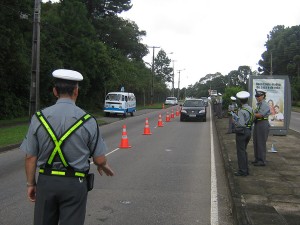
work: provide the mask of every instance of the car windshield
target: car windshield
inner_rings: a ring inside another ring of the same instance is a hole
[[[176,100],[176,98],[174,97],[169,97],[165,100]]]
[[[120,101],[121,97],[121,95],[119,94],[109,94],[106,96],[106,100],[115,101]]]
[[[201,100],[187,100],[183,105],[183,106],[188,107],[200,107],[204,106],[203,101]]]

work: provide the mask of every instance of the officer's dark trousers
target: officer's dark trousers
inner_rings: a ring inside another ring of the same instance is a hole
[[[55,176],[39,175],[37,186],[37,190],[35,207],[34,224],[35,225],[83,225],[85,219],[87,196],[87,186],[85,178],[81,183],[78,177],[63,177]]]
[[[265,164],[266,162],[266,153],[267,149],[266,144],[268,138],[269,132],[269,124],[268,120],[263,120],[255,123],[254,127],[253,138],[253,142],[255,161],[257,162],[261,162]]]
[[[228,125],[228,129],[227,133],[233,133],[234,131],[235,126],[231,115],[229,115],[228,120],[229,124]]]
[[[238,165],[239,171],[243,173],[248,174],[248,158],[246,148],[247,150],[247,146],[251,138],[251,130],[247,128],[243,129],[245,130],[244,134],[240,134],[236,133],[236,145],[237,153]]]

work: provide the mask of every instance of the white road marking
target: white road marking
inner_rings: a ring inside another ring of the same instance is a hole
[[[117,152],[115,151],[120,150],[120,148],[117,148],[115,149],[110,152],[104,155],[107,156],[113,153],[113,152]],[[94,164],[93,160],[91,163],[90,161],[90,164]]]
[[[210,123],[210,127],[211,145],[211,225],[217,225],[219,224],[218,219],[218,208],[217,189],[217,183],[216,172],[214,146],[213,135],[212,118],[212,114],[210,109],[210,119],[211,117]]]

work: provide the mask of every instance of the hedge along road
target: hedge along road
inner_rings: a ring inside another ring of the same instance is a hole
[[[117,121],[101,127],[102,133],[109,150],[107,157],[116,174],[116,177],[104,177],[96,176],[94,190],[89,193],[86,217],[86,225],[105,224],[217,224],[233,224],[229,215],[231,210],[227,187],[224,177],[224,170],[218,146],[211,138],[211,133],[215,133],[209,112],[207,122],[179,122],[179,117],[175,117],[171,122],[165,122],[163,127],[157,127],[158,115],[161,114],[164,121],[167,110],[157,110],[122,120],[116,118]],[[32,224],[33,210],[33,204],[26,199],[26,185],[24,170],[24,155],[17,149],[1,153],[0,162],[1,192],[0,196],[2,204],[0,211],[1,224],[23,225],[26,220],[26,224]],[[119,149],[121,139],[122,127],[125,123],[129,143],[133,147],[126,149]],[[148,118],[152,135],[143,135],[146,117]],[[216,171],[216,180],[212,182],[212,173],[211,167],[214,163]],[[211,163],[213,150],[215,162]],[[96,173],[95,168],[92,164],[91,170]],[[217,187],[212,187],[212,183]]]

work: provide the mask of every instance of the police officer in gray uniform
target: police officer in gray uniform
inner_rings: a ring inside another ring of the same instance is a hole
[[[36,113],[32,118],[28,132],[20,147],[20,149],[26,153],[25,162],[25,166],[27,181],[27,195],[30,201],[35,202],[34,219],[34,225],[83,225],[85,218],[87,194],[90,189],[88,175],[90,167],[89,158],[92,157],[95,164],[100,175],[104,173],[108,176],[113,176],[114,173],[107,163],[105,155],[107,148],[105,143],[102,138],[99,128],[95,119],[80,108],[75,105],[78,94],[78,81],[84,80],[82,76],[79,72],[71,70],[60,69],[53,72],[53,77],[56,78],[53,93],[58,99],[55,105],[46,108]],[[39,173],[38,180],[36,184],[36,174],[37,166]]]
[[[242,105],[242,106],[238,111],[238,113],[236,117],[233,113],[233,119],[235,124],[236,142],[237,157],[238,161],[238,166],[239,170],[233,174],[237,176],[245,176],[249,175],[248,165],[247,146],[251,138],[251,131],[254,118],[254,113],[252,108],[247,104],[250,93],[245,91],[241,91],[236,94],[236,96],[240,101]]]
[[[266,155],[267,149],[266,144],[268,137],[269,132],[269,128],[270,126],[268,121],[268,117],[270,114],[270,108],[268,104],[265,100],[266,96],[266,92],[262,90],[256,90],[255,88],[256,93],[255,95],[257,102],[256,108],[254,111],[255,114],[253,138],[254,152],[255,160],[251,163],[255,166],[265,166],[266,164]]]
[[[236,113],[237,113],[238,107],[237,103],[236,102],[236,98],[233,96],[230,97],[230,98],[232,102],[228,106],[228,119],[229,117],[228,122],[229,122],[228,127],[227,134],[229,134],[234,133],[234,129],[235,127],[232,117],[231,112]]]

